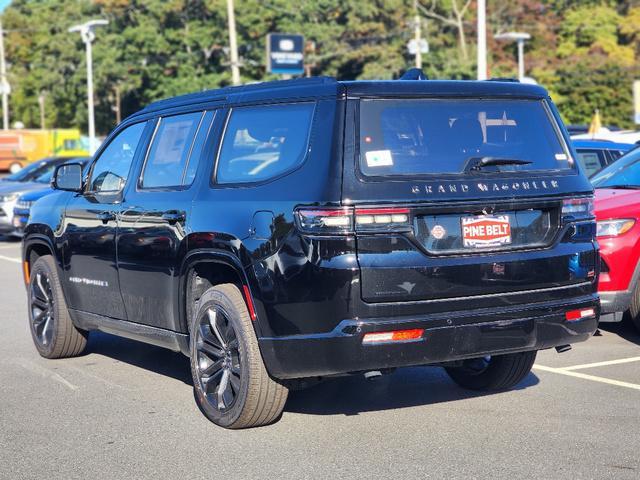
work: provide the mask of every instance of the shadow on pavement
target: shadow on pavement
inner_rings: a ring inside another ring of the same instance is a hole
[[[306,390],[290,393],[289,398],[284,411],[314,415],[356,415],[362,412],[386,410],[433,404],[499,394],[502,392],[476,392],[462,389],[452,382],[442,368],[434,367],[412,367],[398,370],[394,373],[372,381],[365,379],[361,376],[344,377],[328,380]],[[540,383],[538,377],[531,373],[516,388],[516,390],[524,389]]]
[[[621,322],[613,322],[609,323],[607,322],[599,324],[599,329],[612,333],[616,334],[628,341],[636,344],[640,346],[640,334],[631,321],[627,317]]]
[[[180,353],[171,351],[163,348],[108,334],[98,331],[92,331],[90,335],[86,353],[102,355],[140,368],[179,380],[192,387],[192,382],[188,358]]]
[[[364,379],[362,375],[356,375],[329,379],[305,390],[291,392],[284,411],[314,415],[356,415],[361,412],[386,410],[433,404],[499,394],[502,392],[475,392],[460,388],[450,379],[442,368],[434,367],[412,367],[399,369],[395,372],[372,381]],[[127,364],[179,380],[192,387],[192,382],[188,358],[179,353],[97,331],[92,331],[90,337],[86,354],[102,355]],[[540,383],[538,377],[531,373],[515,389],[524,389]]]

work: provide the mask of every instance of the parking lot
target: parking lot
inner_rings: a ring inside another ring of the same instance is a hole
[[[0,245],[0,296],[2,333],[0,340],[0,479],[47,478],[365,478],[638,478],[640,471],[640,337],[625,325],[616,325],[567,353],[540,352],[534,372],[514,391],[489,395],[469,393],[456,387],[439,368],[409,368],[372,382],[359,377],[332,380],[303,392],[291,393],[282,419],[274,425],[246,431],[226,431],[206,421],[193,402],[188,360],[180,354],[100,333],[93,333],[86,356],[52,362],[40,358],[32,345],[26,318],[26,300],[20,272],[20,243],[3,241]]]

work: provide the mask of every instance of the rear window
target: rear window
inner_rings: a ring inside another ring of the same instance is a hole
[[[403,99],[385,100],[378,99],[360,101],[360,167],[363,174],[370,176],[402,175],[459,174],[466,172],[481,159],[495,159],[494,165],[484,167],[483,171],[555,170],[573,168],[573,164],[560,139],[551,117],[541,100],[422,99]]]
[[[603,168],[606,164],[604,151],[600,150],[596,150],[576,149],[578,160],[581,164],[587,176],[590,177]]]

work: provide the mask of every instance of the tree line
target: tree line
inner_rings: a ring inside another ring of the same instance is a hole
[[[98,133],[106,134],[122,118],[154,100],[184,93],[230,85],[226,0],[14,0],[2,15],[9,71],[11,119],[32,127],[40,127],[40,101],[44,106],[46,127],[76,127],[86,130],[86,70],[84,48],[79,35],[67,31],[70,26],[96,17],[109,20],[108,26],[99,28],[94,46],[94,80],[96,87],[96,122]],[[235,7],[243,83],[279,78],[265,71],[265,42],[268,32],[303,33],[306,41],[306,71],[312,75],[328,75],[343,79],[393,79],[414,64],[406,45],[413,36],[414,16],[419,14],[423,34],[430,44],[430,52],[423,55],[423,69],[430,78],[474,79],[476,74],[476,6],[474,0],[236,0]],[[532,34],[525,51],[527,73],[550,91],[567,123],[588,123],[596,107],[601,111],[603,123],[632,128],[632,82],[639,76],[637,61],[640,50],[640,6],[637,1],[569,0],[487,0],[487,22],[490,77],[517,76],[516,45],[494,40],[494,33],[516,30]]]

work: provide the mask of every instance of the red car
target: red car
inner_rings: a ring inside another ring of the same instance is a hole
[[[597,238],[600,246],[601,264],[601,272],[599,280],[599,289],[602,305],[601,322],[622,320],[623,314],[627,311],[636,328],[640,329],[640,152],[635,149],[591,178],[595,188],[595,213],[597,221]]]

